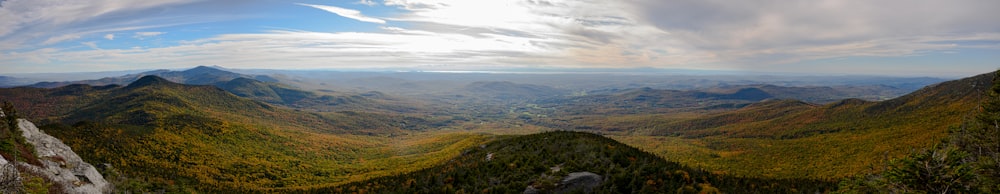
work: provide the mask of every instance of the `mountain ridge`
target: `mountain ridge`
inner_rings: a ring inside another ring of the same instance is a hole
[[[77,88],[92,99],[63,102],[76,104],[64,115],[52,114],[52,121],[39,127],[62,140],[75,149],[87,151],[79,153],[87,161],[112,164],[122,173],[144,179],[127,179],[128,190],[147,191],[161,189],[180,192],[211,191],[235,191],[260,192],[277,188],[310,186],[316,184],[333,184],[379,174],[410,171],[458,153],[460,148],[469,147],[482,139],[478,134],[450,134],[428,138],[436,141],[418,139],[403,141],[423,149],[438,149],[397,156],[396,153],[408,153],[394,149],[370,149],[370,147],[388,147],[401,141],[387,137],[426,129],[429,121],[397,115],[362,112],[336,112],[322,113],[298,111],[241,97],[213,86],[179,84],[150,74],[125,87],[120,86],[103,90],[95,90],[93,86],[79,85],[50,89],[23,88],[11,90],[26,90],[49,94]],[[405,163],[410,165],[394,169],[373,168],[368,166],[385,163]],[[374,164],[352,161],[368,159]],[[23,105],[32,108],[38,104]]]
[[[852,123],[851,119],[870,118],[877,118],[883,115],[894,115],[898,116],[919,114],[934,118],[946,117],[953,121],[955,117],[962,117],[962,114],[971,110],[977,102],[975,97],[984,95],[985,87],[989,86],[992,81],[993,74],[984,74],[976,76],[929,86],[909,94],[896,98],[879,102],[871,102],[858,99],[847,99],[821,106],[816,106],[812,109],[789,112],[781,117],[765,117],[749,120],[755,122],[762,122],[773,119],[778,119],[787,126],[793,126],[811,123],[825,119],[836,119],[828,122]],[[752,105],[733,112],[721,113],[716,116],[709,116],[702,120],[708,121],[738,114],[752,114],[761,113],[763,110],[749,109]],[[677,130],[693,131],[691,130],[714,128],[712,127],[692,127],[698,125],[688,125],[681,121],[680,125],[689,127],[663,129],[653,133],[663,134],[668,131]],[[947,108],[948,113],[933,113],[917,110],[932,109],[936,107]],[[954,108],[947,107],[958,106]]]

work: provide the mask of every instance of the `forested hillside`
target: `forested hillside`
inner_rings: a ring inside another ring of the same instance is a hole
[[[894,159],[876,171],[863,174],[842,182],[841,189],[845,192],[883,193],[887,192],[896,193],[916,193],[920,192],[935,193],[995,193],[1000,192],[1000,79],[995,76],[1000,76],[1000,70],[994,74],[992,87],[987,91],[987,95],[974,112],[977,114],[973,117],[967,117],[961,125],[949,127],[949,136],[942,142],[929,149],[923,149],[915,152],[904,158]]]
[[[84,160],[97,164],[106,163],[114,167],[117,178],[111,178],[120,189],[134,191],[264,191],[278,188],[336,184],[421,169],[452,157],[460,150],[474,145],[483,140],[481,136],[467,133],[435,132],[430,134],[401,137],[388,137],[394,134],[404,134],[427,126],[420,120],[397,115],[357,112],[310,113],[292,110],[239,97],[213,86],[196,86],[179,84],[154,76],[146,76],[124,87],[114,86],[96,88],[83,85],[74,85],[51,89],[14,88],[4,93],[4,99],[16,99],[20,102],[47,102],[52,104],[34,103],[21,104],[22,110],[43,109],[48,106],[61,108],[33,115],[44,116],[51,122],[39,128],[61,139],[79,153]]]
[[[640,115],[598,118],[586,123],[596,130],[613,129],[620,130],[625,129],[637,133],[647,133],[656,136],[628,135],[613,136],[617,140],[655,153],[669,160],[724,173],[743,176],[837,179],[869,171],[872,166],[880,165],[889,160],[906,156],[911,150],[930,148],[948,135],[948,129],[974,117],[978,105],[983,99],[995,76],[991,73],[933,85],[901,97],[881,102],[871,102],[855,99],[848,99],[824,105],[813,105],[790,100],[761,102],[738,110],[703,116],[688,117],[675,115],[645,116]]]
[[[376,178],[368,181],[321,189],[304,190],[315,193],[519,193],[529,191],[541,193],[590,191],[596,193],[802,193],[825,192],[834,189],[834,183],[799,179],[764,179],[742,178],[714,174],[666,161],[652,154],[592,133],[559,131],[512,137],[505,137],[482,146],[464,151],[462,155],[442,165],[412,173],[395,176]],[[583,184],[565,180],[573,173],[589,172],[600,176],[596,184]]]

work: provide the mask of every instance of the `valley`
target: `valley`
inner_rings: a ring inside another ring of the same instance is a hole
[[[646,74],[502,74],[411,72],[366,72],[247,70],[201,66],[182,70],[156,70],[90,80],[43,82],[20,87],[0,88],[0,100],[12,103],[20,117],[36,122],[43,131],[62,140],[89,163],[113,165],[113,170],[101,171],[118,190],[144,192],[377,192],[420,193],[487,192],[502,193],[519,192],[532,185],[543,192],[560,191],[538,181],[555,181],[573,171],[593,172],[607,177],[605,186],[591,188],[603,193],[685,191],[730,193],[751,190],[761,193],[826,192],[836,191],[838,182],[864,174],[920,150],[930,149],[950,136],[949,130],[975,117],[996,77],[991,73],[951,81],[929,78],[864,77],[812,77],[740,75],[709,76]],[[545,174],[554,165],[568,170]],[[492,163],[483,161],[487,154],[498,154]],[[533,158],[539,155],[558,156],[547,159]],[[409,185],[401,189],[388,185]]]

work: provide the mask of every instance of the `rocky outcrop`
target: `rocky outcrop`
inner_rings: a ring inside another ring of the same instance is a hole
[[[22,190],[21,186],[22,186],[20,175],[15,166],[11,164],[4,157],[0,157],[0,193],[16,193]]]
[[[580,192],[589,193],[593,192],[593,189],[600,185],[603,180],[601,176],[594,173],[588,172],[573,172],[575,173],[570,173],[561,180],[559,190],[555,193],[570,192]]]
[[[69,147],[60,140],[42,132],[31,122],[23,119],[19,119],[18,125],[27,142],[34,146],[36,154],[43,164],[42,166],[37,166],[22,164],[32,170],[40,173],[57,183],[63,186],[65,191],[73,193],[109,193],[112,187],[92,165],[85,162]]]
[[[542,177],[528,185],[522,193],[527,194],[554,193],[558,194],[561,193],[592,193],[594,189],[601,185],[603,181],[602,176],[591,172],[573,172],[559,179],[559,177],[542,174]],[[553,173],[557,173],[561,167],[561,165],[551,168]],[[560,180],[554,186],[546,180]]]

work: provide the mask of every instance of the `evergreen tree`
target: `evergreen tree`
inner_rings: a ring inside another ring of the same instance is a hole
[[[4,193],[18,193],[23,192],[23,189],[20,177],[15,165],[18,155],[17,150],[17,141],[20,136],[19,130],[17,130],[17,113],[12,104],[5,101],[0,108],[0,137],[3,137],[0,141],[0,152],[9,153],[11,157],[6,164],[0,166],[0,190]]]
[[[980,107],[979,112],[974,121],[967,124],[954,133],[951,142],[956,147],[961,150],[971,154],[965,159],[976,168],[975,174],[977,175],[977,185],[982,192],[991,193],[1000,192],[1000,158],[1000,70],[995,73],[993,85],[987,92],[987,97]]]

